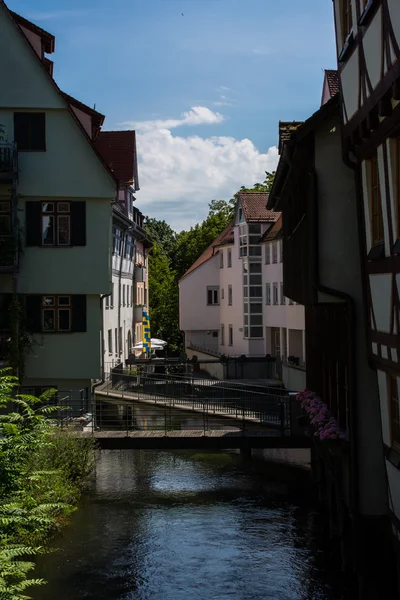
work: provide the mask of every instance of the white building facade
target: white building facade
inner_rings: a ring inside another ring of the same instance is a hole
[[[264,247],[270,247],[270,242],[262,242],[262,238],[275,225],[281,214],[266,210],[267,193],[241,193],[237,203],[235,219],[190,268],[179,282],[180,294],[180,329],[184,332],[186,353],[190,356],[196,354],[200,360],[210,354],[215,356],[264,358],[269,354],[281,361],[285,348],[292,348],[297,368],[301,371],[304,361],[304,316],[302,307],[287,303],[283,306],[275,306],[273,302],[267,304],[267,280],[271,287],[276,284],[279,294],[282,287],[282,265],[271,264],[269,270],[264,263],[265,258]],[[280,341],[278,345],[271,344],[271,339]],[[274,331],[278,331],[277,339]]]

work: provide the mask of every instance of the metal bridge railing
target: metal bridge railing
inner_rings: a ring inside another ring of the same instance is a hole
[[[138,374],[133,375],[121,374],[116,382],[106,378],[105,384],[97,389],[102,393],[96,399],[94,414],[94,427],[98,429],[124,429],[128,431],[144,429],[169,430],[173,423],[175,428],[195,428],[199,424],[207,431],[214,428],[231,427],[244,431],[250,427],[257,426],[263,430],[268,429],[278,431],[280,435],[290,435],[293,430],[294,421],[293,406],[294,399],[283,388],[266,388],[256,385],[241,384],[236,382],[205,379],[172,375]],[[179,413],[186,413],[186,418],[182,417]],[[104,395],[109,398],[110,402],[105,401]],[[188,417],[189,410],[192,414]]]

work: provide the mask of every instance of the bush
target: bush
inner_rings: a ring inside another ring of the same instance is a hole
[[[29,558],[45,551],[43,544],[66,522],[69,515],[75,510],[84,484],[94,467],[94,449],[92,440],[75,437],[57,428],[51,418],[52,413],[61,409],[47,404],[54,392],[46,391],[40,398],[24,395],[12,395],[18,383],[16,378],[8,375],[4,369],[0,371],[0,468],[0,600],[20,600],[29,598],[25,592],[29,586],[42,584],[41,580],[27,578],[35,564]],[[16,408],[13,413],[10,407]]]

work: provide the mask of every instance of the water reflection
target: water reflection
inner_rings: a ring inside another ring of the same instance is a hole
[[[95,600],[266,600],[324,600],[345,598],[338,590],[334,591],[331,582],[335,573],[326,568],[319,535],[316,531],[316,515],[309,509],[308,474],[298,470],[294,476],[276,477],[276,470],[253,463],[242,463],[236,453],[217,454],[173,453],[150,451],[102,451],[97,462],[97,476],[93,491],[85,499],[62,538],[54,541],[61,550],[44,558],[39,566],[40,575],[50,583],[35,594],[36,600],[68,600],[85,598]]]

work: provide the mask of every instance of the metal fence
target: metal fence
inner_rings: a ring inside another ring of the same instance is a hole
[[[121,429],[129,431],[138,430],[203,429],[207,431],[224,428],[233,428],[244,432],[250,429],[269,430],[279,435],[290,435],[297,426],[297,414],[298,404],[283,388],[277,388],[243,384],[231,381],[221,381],[188,376],[144,374],[131,375],[119,373],[117,381],[114,373],[108,373],[105,384],[99,387],[95,404],[93,425],[97,429]]]

